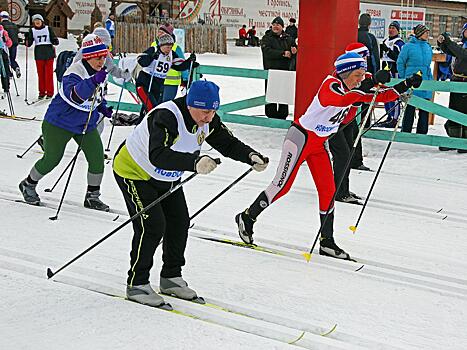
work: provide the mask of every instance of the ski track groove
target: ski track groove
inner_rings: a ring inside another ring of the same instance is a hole
[[[176,310],[192,314],[193,312],[202,321],[233,329],[285,343],[291,342],[298,338],[301,332],[305,332],[305,336],[293,345],[309,349],[315,349],[318,344],[320,349],[348,349],[350,344],[352,349],[398,349],[392,345],[342,332],[337,328],[334,332],[324,338],[318,334],[330,330],[301,320],[292,319],[266,312],[248,309],[240,306],[219,301],[213,298],[206,298],[207,302],[233,310],[230,312],[216,309],[164,295],[164,298],[172,304]],[[56,278],[57,282],[96,293],[105,293],[123,296],[124,292],[124,277],[80,267],[72,267]],[[49,259],[21,253],[6,249],[0,248],[1,269],[15,272],[41,279],[46,279],[46,268],[43,264],[56,263]],[[214,322],[212,315],[221,315],[220,320],[217,316]],[[103,276],[108,284],[102,284]],[[256,331],[251,331],[251,327],[256,327]],[[235,319],[244,321],[235,323]],[[268,323],[269,327],[263,326]]]

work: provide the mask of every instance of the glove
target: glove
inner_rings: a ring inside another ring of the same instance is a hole
[[[382,52],[386,52],[390,50],[388,46],[387,46],[384,42],[380,44],[380,49]]]
[[[105,81],[107,76],[107,72],[103,69],[96,73],[90,78],[94,85],[96,86],[104,82]]]
[[[100,112],[104,117],[108,118],[112,118],[113,111],[113,107],[111,106],[109,107],[105,107],[100,110]]]
[[[371,78],[367,78],[362,81],[357,89],[365,93],[369,93],[371,89],[375,86],[375,83],[372,77]]]
[[[269,162],[269,159],[256,152],[252,152],[249,156],[251,163],[253,169],[258,172],[264,171],[267,167]]]
[[[407,78],[406,77],[405,83],[409,88],[412,87],[416,88],[420,87],[420,86],[422,82],[422,76],[416,73],[414,73],[411,77]]]
[[[127,82],[131,81],[132,77],[132,76],[131,72],[127,69],[125,69],[122,73],[121,75],[125,82]]]
[[[188,60],[192,61],[196,61],[196,57],[195,53],[191,53],[188,59]]]
[[[378,85],[378,83],[383,84],[390,82],[391,78],[390,71],[386,70],[387,69],[383,69],[377,71],[374,76],[374,80]]]
[[[194,61],[193,60],[192,67],[193,69],[199,67],[200,65],[198,62]]]
[[[206,175],[213,171],[217,166],[217,164],[216,160],[206,155],[205,155],[198,158],[195,163],[195,169],[198,174]]]

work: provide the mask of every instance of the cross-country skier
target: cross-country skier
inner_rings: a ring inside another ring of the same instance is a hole
[[[110,118],[112,114],[112,107],[108,108],[102,94],[102,87],[106,80],[107,73],[103,68],[109,50],[96,35],[90,34],[83,39],[82,48],[83,57],[81,61],[73,63],[65,72],[59,92],[50,103],[42,124],[42,133],[44,141],[44,155],[32,168],[27,178],[20,183],[19,187],[26,202],[30,204],[39,205],[40,199],[36,191],[36,187],[39,181],[56,167],[62,159],[67,143],[73,138],[78,145],[83,137],[81,145],[88,164],[88,172],[87,177],[88,185],[84,203],[85,207],[108,212],[109,207],[99,199],[101,182],[103,177],[104,165],[104,156],[102,143],[96,127],[100,112]]]
[[[364,78],[367,66],[366,61],[356,53],[351,52],[339,56],[334,64],[337,76],[327,76],[304,115],[299,118],[289,129],[283,144],[282,152],[276,174],[272,182],[246,210],[236,215],[235,219],[237,223],[240,237],[246,244],[253,244],[253,226],[262,211],[289,191],[301,164],[306,161],[315,183],[318,193],[320,218],[322,223],[329,208],[329,215],[322,230],[320,240],[320,254],[342,259],[350,259],[349,255],[336,244],[333,237],[334,205],[331,201],[335,191],[335,187],[330,157],[327,148],[327,140],[330,135],[336,132],[350,107],[357,102],[371,102],[374,95],[373,90],[362,91],[357,89]],[[384,88],[379,90],[376,101],[384,102],[397,99],[400,93],[407,91],[411,86],[418,86],[421,82],[420,77],[411,77],[392,88]]]
[[[4,29],[2,25],[0,25],[0,61],[1,59],[0,66],[0,75],[1,85],[4,92],[9,92],[9,88],[10,84],[9,80],[11,75],[9,58],[8,53],[9,48],[12,46],[12,42],[9,37],[8,32]]]
[[[120,147],[115,155],[113,167],[116,180],[123,194],[128,211],[131,216],[140,211],[179,182],[185,171],[206,175],[217,167],[216,161],[207,155],[200,155],[201,146],[205,141],[224,156],[251,165],[255,171],[262,171],[268,166],[268,159],[234,137],[215,112],[219,107],[219,87],[211,81],[196,81],[192,85],[187,95],[161,104],[148,113]],[[129,299],[144,304],[159,306],[164,305],[164,299],[151,288],[149,277],[156,248],[163,236],[162,253],[163,266],[160,275],[160,289],[162,293],[171,294],[183,299],[191,300],[197,297],[197,293],[189,287],[182,277],[182,267],[185,263],[184,253],[188,236],[189,216],[183,188],[180,188],[133,222],[134,233],[131,250],[126,292]]]
[[[168,73],[171,68],[179,71],[183,71],[189,68],[192,62],[195,69],[200,64],[196,62],[196,57],[193,53],[186,61],[183,57],[179,57],[172,49],[174,42],[173,36],[166,34],[159,37],[157,46],[151,46],[138,57],[138,63],[143,67],[138,76],[136,82],[137,92],[142,102],[141,119],[146,113],[159,104],[161,97],[161,92]]]
[[[32,15],[33,26],[25,36],[26,44],[29,48],[33,44],[35,45],[34,52],[38,77],[39,91],[38,99],[40,100],[44,98],[52,98],[54,94],[53,67],[55,55],[55,51],[54,46],[58,45],[59,43],[58,39],[51,28],[44,24],[44,18],[39,14]]]

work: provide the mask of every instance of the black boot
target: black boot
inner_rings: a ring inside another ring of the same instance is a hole
[[[101,211],[105,211],[108,212],[110,208],[109,207],[109,206],[102,202],[99,198],[100,194],[99,190],[95,190],[97,191],[87,191],[84,202],[84,206],[87,208],[93,209]]]
[[[345,260],[351,260],[350,255],[338,246],[337,245],[332,237],[328,238],[321,238],[320,241],[320,247],[319,254],[322,255]]]
[[[253,244],[253,226],[256,220],[254,220],[250,217],[248,213],[248,209],[243,212],[236,215],[235,218],[238,227],[238,231],[239,235],[243,242],[247,244]]]

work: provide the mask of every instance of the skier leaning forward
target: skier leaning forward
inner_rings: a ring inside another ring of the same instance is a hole
[[[200,174],[208,174],[216,168],[217,162],[207,155],[200,155],[201,147],[204,141],[225,156],[250,165],[257,171],[265,170],[269,160],[234,137],[222,122],[216,112],[219,106],[219,87],[210,81],[196,81],[192,85],[187,96],[163,103],[150,111],[122,144],[115,155],[113,167],[115,178],[122,192],[131,217],[179,183],[184,171],[196,172]],[[153,306],[164,306],[164,299],[151,288],[149,277],[155,251],[162,238],[163,264],[160,275],[160,292],[189,300],[197,298],[196,292],[190,288],[182,277],[181,270],[185,262],[184,253],[188,236],[189,216],[183,188],[180,188],[145,213],[133,222],[134,233],[131,250],[126,292],[128,299]]]
[[[363,91],[356,89],[364,78],[367,67],[366,61],[356,53],[352,52],[339,56],[334,64],[336,69],[337,76],[327,76],[304,115],[294,122],[289,129],[283,144],[281,156],[275,177],[270,184],[245,211],[236,215],[235,219],[237,223],[240,237],[246,244],[253,244],[253,226],[259,214],[268,206],[283,196],[289,191],[301,164],[306,161],[318,191],[320,219],[322,223],[329,207],[329,216],[322,230],[320,240],[320,254],[341,259],[350,259],[350,255],[337,246],[333,237],[334,203],[331,203],[335,190],[334,178],[330,156],[328,151],[327,140],[330,135],[337,132],[340,124],[353,104],[360,102],[370,103],[374,95],[372,91]],[[386,102],[398,99],[400,94],[408,90],[413,84],[412,77],[392,88],[381,88],[376,98],[376,102]]]
[[[84,203],[85,207],[108,212],[109,207],[99,199],[100,193],[100,185],[102,181],[104,169],[104,159],[103,146],[97,129],[97,123],[100,113],[110,118],[112,114],[112,110],[106,106],[106,102],[102,95],[103,89],[107,74],[104,68],[105,61],[108,54],[108,49],[96,35],[90,34],[83,39],[82,50],[83,56],[82,60],[73,63],[66,71],[58,94],[54,97],[47,110],[42,125],[44,155],[32,168],[27,178],[22,181],[19,186],[25,201],[30,204],[40,205],[40,198],[36,191],[36,187],[39,181],[56,167],[62,159],[67,143],[73,138],[77,144],[81,144],[82,149],[89,165],[87,177],[88,185]],[[99,93],[93,98],[97,88]]]

